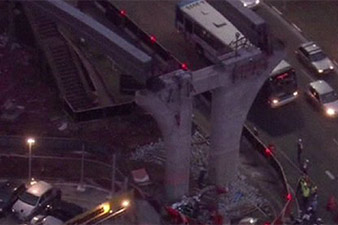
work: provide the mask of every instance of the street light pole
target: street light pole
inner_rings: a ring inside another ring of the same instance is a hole
[[[112,170],[111,185],[111,193],[110,195],[112,198],[115,193],[115,182],[116,166],[116,155],[114,152],[112,160]]]
[[[32,153],[32,146],[35,142],[35,139],[31,138],[28,138],[27,141],[29,148],[29,162],[28,175],[28,179],[30,183],[31,180],[31,169]]]

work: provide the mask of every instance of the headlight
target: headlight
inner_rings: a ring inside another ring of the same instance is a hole
[[[323,70],[322,69],[318,69],[318,73],[323,73]]]
[[[273,99],[272,102],[274,104],[276,104],[280,101],[277,99]]]
[[[331,65],[329,68],[332,70],[335,68]]]
[[[293,92],[293,96],[297,96],[298,95],[298,91],[294,91],[296,92]]]
[[[326,109],[326,111],[327,115],[331,116],[335,114],[335,110],[331,109],[333,108],[330,108]]]
[[[247,3],[243,3],[244,7],[247,7],[249,5]]]
[[[121,206],[125,208],[126,208],[130,205],[130,201],[128,200],[124,200],[121,202]]]
[[[255,3],[258,4],[260,3],[260,0],[256,0]]]

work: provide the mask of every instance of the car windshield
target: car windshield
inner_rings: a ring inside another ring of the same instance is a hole
[[[38,197],[27,192],[22,193],[19,197],[20,199],[21,200],[26,203],[32,205],[36,205],[36,202],[37,204],[39,198]]]
[[[319,61],[325,59],[327,56],[322,52],[315,52],[317,53],[310,54],[310,60],[316,62],[314,61]]]
[[[322,95],[321,94],[321,99],[323,103],[328,103],[333,102],[337,100],[338,100],[338,96],[336,92],[333,91]]]

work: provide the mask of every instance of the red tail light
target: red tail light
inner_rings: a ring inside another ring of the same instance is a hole
[[[157,41],[156,37],[152,35],[150,36],[150,40],[152,43],[156,43]]]
[[[188,69],[188,67],[186,63],[182,63],[181,65],[181,69],[185,70],[186,72]]]
[[[127,15],[127,12],[124,10],[120,10],[120,14],[123,18],[124,17]]]

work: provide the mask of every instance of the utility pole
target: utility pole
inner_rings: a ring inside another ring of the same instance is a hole
[[[115,193],[115,182],[116,166],[116,155],[114,152],[112,159],[112,170],[111,185],[111,190],[110,197],[114,197],[113,196]]]

